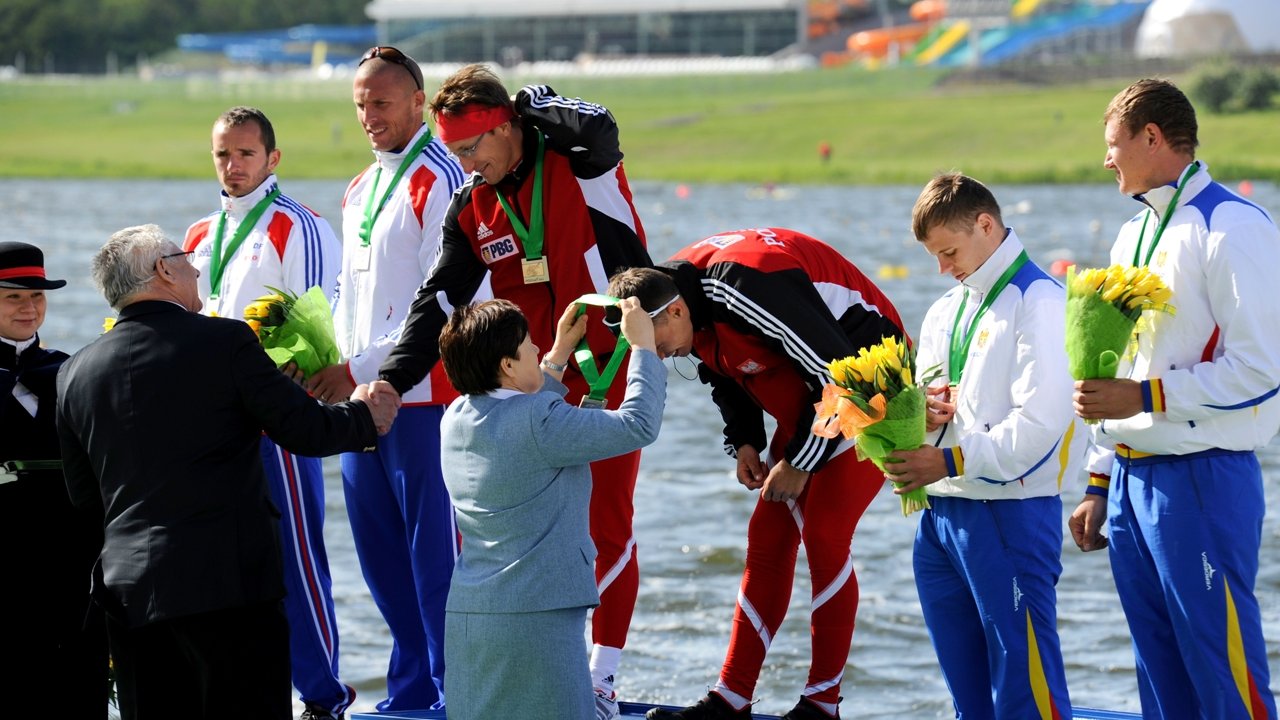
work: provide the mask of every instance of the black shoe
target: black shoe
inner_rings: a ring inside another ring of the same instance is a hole
[[[655,708],[648,711],[645,716],[646,720],[751,720],[752,716],[749,705],[741,710],[734,710],[730,704],[717,693],[710,693],[695,704],[680,710],[674,710]]]
[[[818,707],[815,703],[804,697],[802,697],[795,707],[783,716],[783,720],[839,720],[838,710],[835,716],[828,715],[825,711]],[[841,697],[836,704],[842,699]]]
[[[345,720],[345,716],[342,712],[335,716],[331,711],[320,706],[311,703],[307,703],[303,712],[300,717],[300,720]]]

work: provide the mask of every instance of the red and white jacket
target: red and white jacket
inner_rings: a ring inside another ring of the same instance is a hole
[[[814,472],[850,443],[813,436],[811,428],[824,385],[833,382],[827,367],[832,360],[857,354],[858,349],[879,343],[885,336],[908,340],[898,313],[886,296],[857,268],[832,247],[811,237],[781,227],[732,231],[706,238],[683,249],[658,268],[670,274],[690,308],[694,331],[694,354],[701,360],[700,377],[710,386],[725,423],[725,450],[732,455],[745,443],[762,452],[767,448],[762,410],[778,422],[778,438],[786,443],[783,457],[799,470]]]
[[[381,368],[380,375],[399,390],[419,382],[438,363],[438,336],[453,308],[474,301],[486,281],[490,283],[493,297],[508,299],[520,307],[528,319],[532,341],[544,350],[551,348],[557,320],[569,304],[584,294],[605,291],[610,276],[625,268],[651,265],[642,228],[622,166],[616,122],[604,107],[580,100],[560,97],[546,86],[526,86],[515,96],[515,108],[524,125],[522,161],[498,185],[489,185],[477,174],[456,194],[444,220],[440,258],[414,301],[399,344]],[[543,191],[545,234],[543,253],[549,264],[550,282],[525,284],[521,267],[524,249],[496,195],[501,192],[528,226],[539,131],[545,135]],[[589,323],[587,342],[599,352],[612,348],[616,340],[600,322]],[[564,378],[573,402],[585,386],[573,366]],[[622,381],[613,386],[620,398]]]
[[[380,200],[405,155],[429,128],[425,122],[401,153],[374,151],[377,160],[351,182],[343,198],[343,259],[335,305],[335,328],[340,348],[356,384],[377,380],[377,370],[399,340],[400,326],[440,249],[440,225],[455,190],[463,183],[465,173],[438,138],[432,138],[400,180],[375,220],[368,248],[362,247],[360,232],[371,190]],[[425,383],[426,372],[399,388],[405,404],[446,404],[458,396],[439,367]]]
[[[278,185],[275,175],[271,175],[255,189],[243,197],[230,197],[224,191],[221,195],[222,209],[190,225],[182,249],[194,252],[193,261],[200,272],[198,285],[205,315],[242,319],[245,307],[258,298],[271,293],[269,286],[298,294],[318,285],[328,298],[333,297],[341,255],[341,245],[327,221],[302,204],[283,194],[279,195],[261,216],[223,270],[218,296],[213,299],[210,284],[214,240],[220,213],[226,212],[223,234],[224,248],[228,247],[246,215]]]

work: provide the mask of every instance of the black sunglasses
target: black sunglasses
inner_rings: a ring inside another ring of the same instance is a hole
[[[374,46],[365,52],[360,61],[358,66],[374,58],[379,58],[385,61],[399,65],[407,70],[413,78],[418,90],[424,90],[424,82],[420,68],[414,60],[396,48],[389,46]]]

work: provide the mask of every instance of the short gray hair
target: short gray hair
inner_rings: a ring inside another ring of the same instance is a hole
[[[93,282],[113,309],[120,311],[130,297],[144,291],[155,276],[155,264],[173,243],[164,233],[158,225],[149,224],[125,228],[114,233],[93,258],[92,273]]]

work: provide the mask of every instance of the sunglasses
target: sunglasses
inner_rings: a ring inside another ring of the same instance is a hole
[[[370,60],[376,58],[399,65],[407,70],[413,78],[418,90],[424,90],[423,76],[417,63],[408,56],[396,48],[389,46],[374,46],[365,52],[357,66],[361,65]]]
[[[620,335],[621,313],[614,308],[606,308],[606,317],[602,319],[602,323],[616,336]],[[654,310],[647,312],[650,318],[656,318],[673,303],[680,299],[680,296],[677,294]],[[618,313],[618,320],[612,320],[608,317],[610,309]]]

